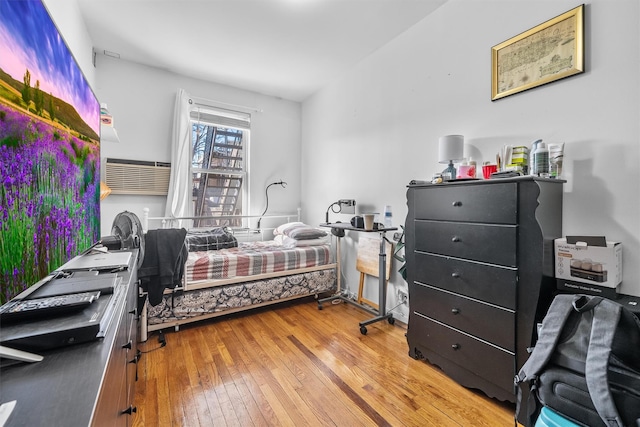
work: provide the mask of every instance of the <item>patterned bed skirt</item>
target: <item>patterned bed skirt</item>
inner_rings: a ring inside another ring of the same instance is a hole
[[[155,306],[147,306],[147,323],[149,331],[161,329],[181,324],[212,317],[229,312],[233,312],[281,301],[322,293],[336,291],[336,271],[334,267],[330,269],[315,271],[255,281],[194,290],[164,295],[161,303]]]

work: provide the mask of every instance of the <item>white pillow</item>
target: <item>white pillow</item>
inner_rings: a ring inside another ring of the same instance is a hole
[[[307,225],[301,222],[292,222],[281,225],[274,230],[274,236],[283,235],[296,240],[300,240],[319,239],[327,236],[327,232]]]
[[[292,227],[298,226],[301,225],[305,225],[304,223],[300,222],[290,222],[281,225],[274,229],[273,233],[275,234],[273,235],[283,235],[286,230]]]
[[[315,246],[320,245],[329,244],[328,235],[323,238],[319,238],[303,240],[297,240],[284,235],[276,235],[274,238],[274,242],[286,248],[300,247],[307,246]]]

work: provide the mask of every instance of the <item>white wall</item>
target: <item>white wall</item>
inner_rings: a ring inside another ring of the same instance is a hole
[[[450,0],[432,14],[303,103],[301,112],[298,104],[193,79],[105,57],[98,56],[95,88],[100,101],[108,103],[122,143],[103,146],[103,156],[169,161],[169,131],[175,93],[180,86],[196,96],[263,108],[265,113],[254,116],[252,186],[258,189],[280,177],[289,183],[287,189],[270,192],[272,206],[279,211],[295,209],[301,203],[307,223],[323,223],[326,207],[340,198],[356,198],[358,211],[380,211],[387,204],[393,205],[394,225],[403,224],[406,213],[405,187],[411,179],[426,179],[444,168],[437,163],[437,137],[456,132],[465,135],[468,152],[479,161],[492,159],[502,144],[527,144],[540,137],[549,142],[565,142],[565,193],[563,223],[564,233],[602,235],[624,243],[624,292],[640,296],[640,191],[638,166],[640,162],[640,14],[638,0],[593,0],[586,5],[586,73],[494,102],[490,101],[490,47],[578,5],[570,0]],[[45,1],[90,82],[94,82],[87,34],[74,1],[49,0]],[[143,206],[151,206],[159,216],[164,210],[164,198],[142,198],[112,195],[103,202],[103,234],[109,234],[112,220],[124,208],[140,214]],[[357,237],[345,239],[344,256],[348,287],[355,293],[358,279],[352,265]],[[407,288],[394,267],[388,306],[395,306],[395,287]],[[260,213],[265,203],[262,191],[256,191],[253,212]],[[331,220],[349,221],[351,215],[331,214]],[[368,284],[370,298],[376,300],[375,283]]]
[[[538,137],[548,142],[565,142],[564,171],[568,182],[565,186],[563,228],[565,234],[606,235],[608,239],[623,242],[624,272],[622,292],[640,295],[640,212],[639,97],[640,65],[639,4],[637,0],[593,0],[586,5],[586,73],[496,101],[491,103],[491,47],[579,5],[574,1],[490,1],[450,0],[432,14],[303,103],[302,154],[303,210],[314,215],[306,217],[309,222],[323,222],[326,206],[340,198],[356,198],[358,212],[370,210],[381,212],[386,204],[393,205],[394,225],[403,224],[406,213],[406,185],[413,179],[427,179],[445,167],[437,163],[439,136],[459,133],[465,136],[465,151],[479,161],[492,159],[503,144],[528,145]],[[406,288],[406,284],[396,272],[388,291],[390,308],[396,301],[395,287]],[[345,240],[346,265],[353,265],[353,246],[359,236],[353,235]],[[355,271],[345,266],[347,284],[352,292],[357,291],[358,278]],[[332,215],[332,220],[348,221],[351,215]],[[377,300],[376,288],[373,282],[368,292]],[[325,155],[326,163],[316,160]]]
[[[259,108],[262,112],[252,112],[250,144],[250,187],[252,202],[249,213],[258,216],[265,208],[265,186],[272,182],[282,180],[288,183],[287,187],[274,186],[269,189],[269,213],[295,213],[300,203],[300,104],[208,82],[193,79],[165,71],[98,54],[96,62],[97,72],[96,91],[101,102],[107,103],[109,111],[113,116],[120,143],[103,141],[101,148],[102,170],[104,174],[106,158],[116,158],[167,162],[171,161],[171,135],[175,97],[180,87],[193,96],[221,102]],[[144,207],[150,207],[152,217],[164,216],[166,198],[158,196],[111,195],[102,202],[102,235],[109,235],[115,215],[124,210],[129,210],[141,217]],[[263,228],[273,225],[263,221]]]

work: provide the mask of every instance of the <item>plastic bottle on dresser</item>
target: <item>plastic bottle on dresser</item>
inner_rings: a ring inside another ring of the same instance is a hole
[[[465,158],[458,168],[457,172],[456,179],[465,178],[466,178],[468,171],[469,167],[467,162]]]
[[[470,156],[468,161],[464,160],[462,164],[459,166],[458,171],[457,178],[460,179],[475,178],[476,174],[476,163]]]
[[[468,162],[469,164],[468,177],[472,178],[476,178],[476,169],[477,171],[476,165],[476,161],[471,158],[473,157],[469,157],[469,161]]]
[[[389,205],[385,205],[384,212],[384,226],[385,228],[389,228],[393,227],[392,222],[392,207]]]
[[[533,152],[531,158],[531,174],[536,176],[545,177],[550,177],[549,166],[549,151],[546,146],[544,142],[540,141]]]

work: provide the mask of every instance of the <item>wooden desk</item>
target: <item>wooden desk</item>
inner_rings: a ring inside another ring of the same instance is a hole
[[[367,325],[386,319],[390,324],[394,324],[395,320],[392,313],[386,313],[386,271],[386,257],[385,242],[387,242],[385,235],[387,231],[396,231],[397,227],[383,228],[368,230],[354,227],[347,223],[329,223],[327,224],[320,224],[320,226],[332,229],[332,234],[338,238],[336,257],[337,259],[338,293],[330,297],[318,300],[318,309],[322,311],[322,304],[327,301],[340,300],[350,303],[373,314],[375,317],[359,323],[361,334],[367,335]],[[378,310],[361,304],[346,297],[341,292],[341,285],[340,287],[341,275],[340,240],[344,235],[344,231],[353,231],[365,233],[378,233],[380,237],[379,270],[379,291]]]

